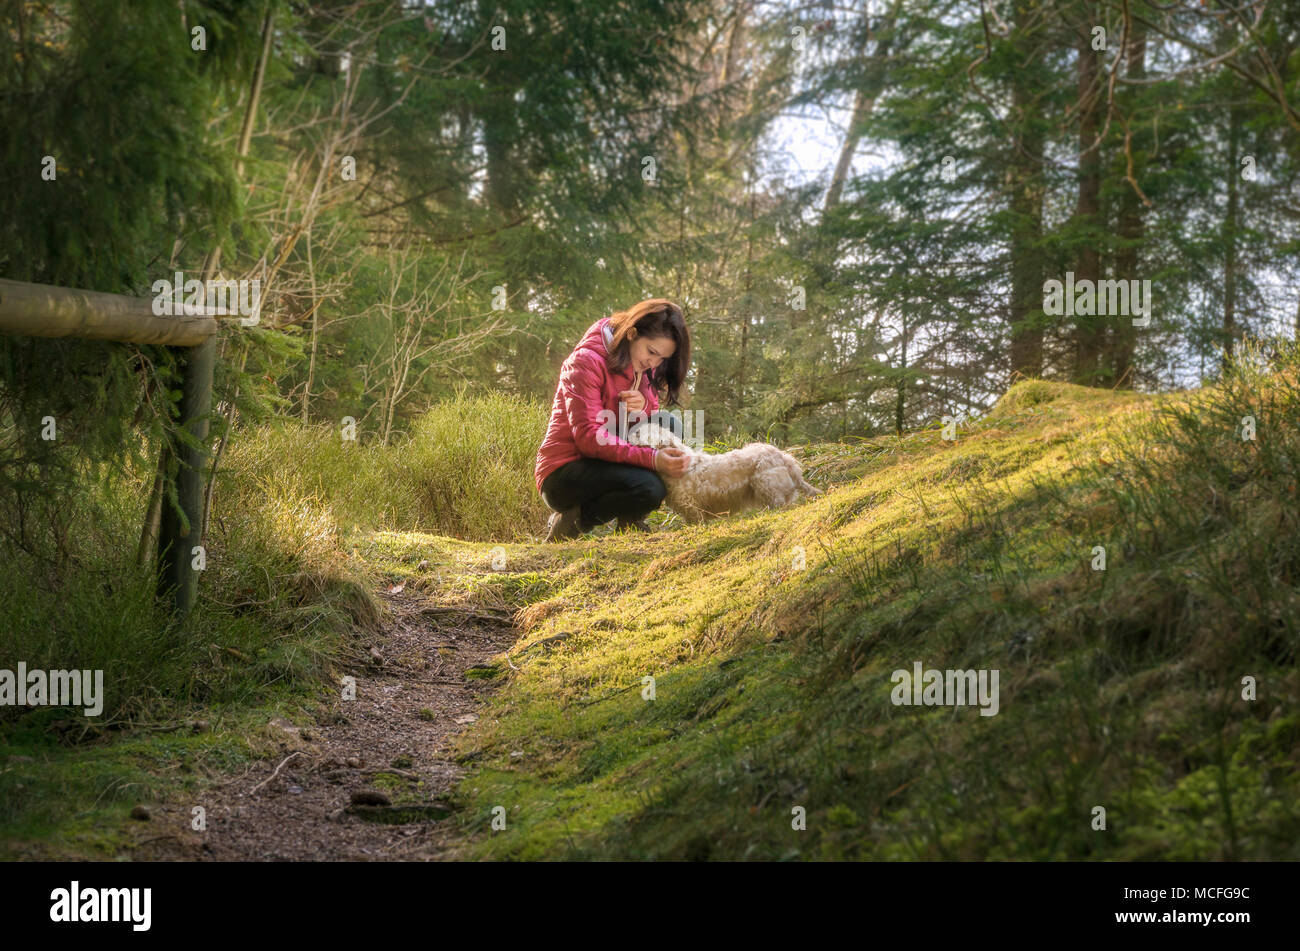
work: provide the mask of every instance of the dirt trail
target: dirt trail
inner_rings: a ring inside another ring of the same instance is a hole
[[[446,855],[455,837],[439,802],[464,770],[449,758],[452,740],[473,721],[477,697],[490,689],[490,681],[466,677],[466,670],[509,647],[516,640],[509,613],[437,606],[417,596],[387,596],[393,615],[375,644],[383,661],[349,673],[356,678],[356,700],[335,699],[317,724],[297,729],[285,721],[272,721],[271,728],[283,735],[281,754],[259,762],[246,774],[229,780],[193,804],[171,803],[154,808],[151,822],[141,823],[135,860],[357,860],[436,859]],[[354,793],[367,790],[379,791],[392,805],[354,805]],[[190,831],[190,805],[202,805],[206,811],[206,832]]]

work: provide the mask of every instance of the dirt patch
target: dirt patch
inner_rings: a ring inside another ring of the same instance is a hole
[[[516,642],[511,613],[434,605],[415,596],[387,596],[394,611],[365,669],[355,670],[356,696],[352,701],[336,698],[314,726],[298,727],[279,719],[267,724],[281,746],[280,754],[260,763],[243,775],[227,779],[194,802],[151,805],[149,820],[139,824],[133,856],[136,860],[205,860],[226,861],[439,859],[447,856],[456,838],[443,818],[451,811],[443,797],[464,772],[450,757],[453,738],[474,722],[479,696],[492,689],[492,682],[465,673]],[[206,810],[206,832],[191,831],[191,809],[197,804]]]

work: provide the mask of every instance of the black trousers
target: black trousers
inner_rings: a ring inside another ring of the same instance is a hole
[[[666,494],[666,488],[658,473],[643,467],[584,457],[560,466],[544,479],[541,486],[542,498],[551,509],[559,512],[581,505],[581,527],[584,532],[616,518],[624,522],[635,522],[659,507]]]

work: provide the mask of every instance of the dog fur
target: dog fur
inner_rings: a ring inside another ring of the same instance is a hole
[[[691,465],[682,476],[674,477],[661,474],[667,490],[665,504],[688,523],[696,523],[723,515],[761,508],[781,508],[808,496],[820,495],[821,491],[804,480],[800,464],[786,452],[766,443],[750,443],[739,449],[717,454],[709,454],[690,448],[669,429],[654,423],[640,423],[629,433],[628,442],[656,448],[676,447],[691,455]]]

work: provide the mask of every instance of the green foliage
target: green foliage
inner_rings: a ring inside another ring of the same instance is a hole
[[[63,496],[61,562],[55,562],[38,547],[0,546],[4,583],[0,588],[0,623],[8,633],[0,650],[0,668],[13,670],[21,660],[31,669],[101,669],[105,677],[105,708],[100,719],[80,725],[94,734],[200,703],[218,703],[258,693],[276,681],[298,686],[317,683],[356,631],[376,625],[377,612],[361,570],[350,563],[322,524],[300,508],[286,512],[283,498],[264,498],[231,514],[222,531],[211,532],[199,609],[179,628],[156,598],[152,566],[138,567],[135,560],[142,516],[143,487],[153,474],[125,468]],[[8,706],[0,708],[0,722],[14,722],[41,713]]]
[[[218,479],[217,496],[221,510],[236,513],[252,507],[279,506],[288,525],[296,508],[343,530],[421,531],[474,539],[510,539],[535,535],[545,523],[545,509],[533,482],[533,465],[547,417],[542,407],[504,395],[460,396],[435,404],[415,421],[409,433],[385,447],[359,428],[356,442],[343,439],[343,423],[303,425],[293,420],[235,433]]]
[[[0,273],[8,279],[142,295],[166,268],[174,247],[206,234],[219,241],[239,212],[231,156],[207,135],[196,134],[209,117],[213,84],[227,82],[240,67],[241,6],[226,16],[214,4],[186,3],[189,15],[213,28],[223,23],[232,31],[210,58],[194,52],[175,3],[153,0],[127,5],[91,0],[58,5],[10,3],[14,18],[0,36],[0,124],[0,165],[6,185],[0,192]],[[156,438],[170,403],[174,359],[164,348],[124,346],[94,341],[0,338],[0,518],[13,543],[47,553],[68,530],[65,517],[76,483],[100,464],[140,463],[140,428]],[[57,438],[42,438],[43,421],[52,415],[57,425]],[[47,180],[45,157],[53,158],[54,180]]]
[[[197,227],[227,228],[236,207],[231,154],[196,132],[209,116],[211,80],[203,74],[215,61],[193,52],[174,3],[151,0],[124,6],[103,0],[80,0],[59,9],[15,3],[18,24],[0,34],[0,84],[13,94],[3,98],[5,135],[1,157],[8,184],[0,196],[0,270],[12,279],[108,291],[144,292],[152,266],[161,258],[164,267],[174,239],[192,235]],[[50,182],[41,176],[44,156],[55,158],[58,178]],[[196,21],[210,22],[207,4],[187,4]]]

